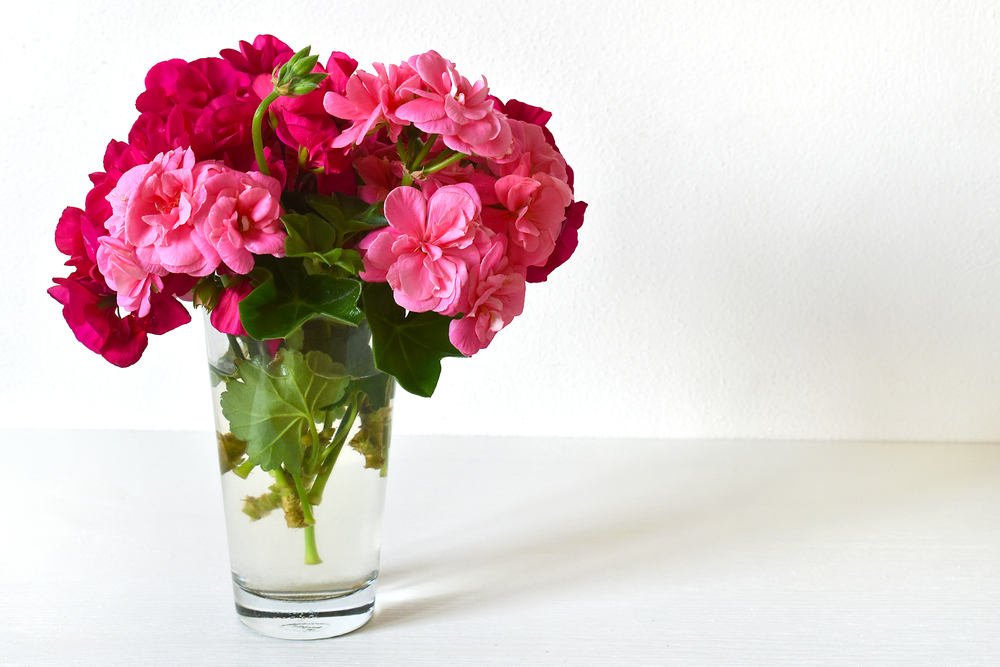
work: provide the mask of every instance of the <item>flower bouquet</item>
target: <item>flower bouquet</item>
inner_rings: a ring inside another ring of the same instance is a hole
[[[164,334],[192,319],[182,299],[203,307],[237,609],[244,623],[273,636],[314,637],[342,634],[363,624],[373,611],[394,383],[419,396],[433,394],[445,356],[473,356],[523,311],[526,283],[542,281],[574,252],[586,205],[574,199],[572,174],[545,125],[551,115],[540,108],[492,97],[484,78],[472,83],[434,50],[365,72],[346,54],[334,52],[323,67],[308,47],[298,52],[265,34],[210,59],[162,61],[149,71],[127,142],[111,141],[84,208],[65,208],[56,228],[55,243],[74,271],[50,288],[77,340],[118,367],[134,364],[146,348],[148,334]],[[286,538],[301,532],[297,549]]]

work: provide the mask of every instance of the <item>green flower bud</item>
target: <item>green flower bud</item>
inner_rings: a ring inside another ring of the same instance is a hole
[[[293,64],[290,60],[290,76],[303,76],[311,73],[318,61],[318,56],[311,56],[298,61]]]
[[[318,88],[318,84],[306,82],[298,81],[290,85],[288,92],[284,96],[295,97],[305,95],[312,92]]]
[[[202,306],[211,311],[216,306],[220,294],[222,290],[222,285],[214,275],[210,275],[201,279],[195,287],[193,291],[193,302],[195,306]]]

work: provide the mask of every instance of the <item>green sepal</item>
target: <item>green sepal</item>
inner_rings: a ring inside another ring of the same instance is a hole
[[[356,279],[335,277],[323,274],[304,275],[301,259],[293,258],[273,261],[272,277],[266,280],[242,300],[239,306],[241,321],[248,334],[259,340],[283,338],[291,334],[305,322],[313,317],[322,316],[343,324],[357,326],[364,317],[357,304],[361,291],[361,283]]]
[[[408,313],[393,300],[391,287],[386,283],[365,283],[363,289],[363,304],[368,323],[372,333],[372,347],[376,368],[394,376],[401,387],[415,395],[429,397],[433,394],[441,373],[441,360],[445,357],[460,357],[465,356],[451,344],[448,333],[451,319],[433,312]]]
[[[306,446],[313,444],[310,436],[315,428],[314,415],[322,407],[336,402],[341,399],[350,381],[348,376],[341,374],[343,369],[323,353],[314,350],[305,355],[295,350],[283,349],[276,354],[273,362],[265,367],[254,361],[240,361],[238,365],[240,378],[227,381],[225,390],[220,397],[220,406],[234,436],[246,442],[246,460],[268,471],[283,467],[294,474],[301,473],[303,452]]]

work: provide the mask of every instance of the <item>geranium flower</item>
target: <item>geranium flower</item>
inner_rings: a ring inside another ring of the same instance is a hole
[[[395,112],[398,118],[408,121],[425,132],[441,135],[445,145],[456,151],[491,158],[499,158],[509,153],[511,146],[511,136],[506,117],[495,111],[486,80],[482,78],[473,85],[457,72],[453,63],[433,51],[409,58],[408,63],[419,75],[424,86],[406,85],[402,91],[414,94],[418,98],[404,104]]]
[[[258,35],[251,44],[245,41],[239,43],[240,50],[224,49],[220,52],[220,56],[224,59],[236,70],[252,76],[263,74],[270,74],[277,67],[287,62],[295,52],[287,44],[271,35]]]
[[[569,205],[566,210],[566,219],[563,224],[555,246],[545,265],[541,267],[527,267],[526,280],[533,283],[546,281],[549,274],[565,262],[573,254],[578,244],[578,231],[582,226],[587,205],[586,203],[577,201]]]
[[[522,266],[539,266],[544,264],[555,247],[565,215],[565,208],[573,201],[564,183],[557,181],[546,174],[541,173],[532,178],[514,175],[501,178],[495,184],[495,190],[500,206],[486,208],[483,212],[483,222],[495,232],[506,234],[510,242],[507,252],[513,263]]]
[[[283,214],[280,205],[281,185],[276,179],[257,172],[239,172],[231,170],[220,170],[207,178],[199,191],[199,207],[194,224],[224,263],[238,274],[245,274],[254,268],[254,253],[284,257],[284,240],[287,235],[279,218]]]
[[[447,315],[457,315],[466,304],[466,286],[470,266],[477,266],[481,257],[480,247],[489,242],[480,224],[481,203],[475,189],[466,183],[439,188],[429,199],[418,188],[400,187],[390,192],[385,201],[384,211],[390,227],[369,234],[358,247],[365,252],[364,258],[365,271],[359,275],[368,282],[387,281],[394,290],[394,299],[400,306],[415,312],[433,311]]]
[[[395,142],[402,128],[409,124],[396,114],[400,105],[413,97],[407,93],[410,87],[419,83],[419,77],[408,64],[386,66],[380,63],[373,63],[377,76],[360,70],[355,72],[347,82],[344,94],[332,91],[326,93],[323,102],[325,110],[332,116],[353,122],[351,126],[340,134],[333,142],[333,147],[340,148],[359,143],[370,133],[380,126],[385,125],[391,140]]]
[[[218,302],[212,310],[210,317],[210,321],[213,327],[220,332],[235,335],[248,335],[240,319],[239,304],[254,288],[248,280],[240,280],[233,282],[220,293]]]
[[[147,333],[162,334],[190,321],[190,314],[173,297],[177,290],[188,291],[191,283],[180,281],[165,286],[165,291],[154,296],[150,312],[143,319],[133,313],[120,317],[117,311],[115,294],[109,291],[104,282],[93,277],[93,271],[80,270],[65,278],[54,278],[55,286],[49,288],[48,293],[63,306],[63,316],[78,340],[91,350],[99,354],[116,366],[125,367],[132,365],[140,358],[148,343]]]
[[[510,265],[508,258],[505,254],[503,241],[497,240],[483,258],[482,263],[469,274],[469,304],[462,318],[451,322],[449,326],[449,338],[453,345],[467,357],[488,346],[498,332],[524,311],[525,279],[523,274]]]
[[[100,243],[97,253],[97,264],[109,287],[116,292],[117,305],[129,312],[134,313],[139,317],[144,317],[149,313],[151,295],[163,289],[162,277],[148,271],[137,258],[135,247],[118,238],[105,236],[99,239]]]
[[[193,215],[200,203],[197,192],[203,181],[213,174],[223,170],[221,163],[209,162],[196,163],[193,151],[189,149],[172,151],[159,155],[150,164],[134,167],[124,174],[107,198],[111,204],[113,213],[106,223],[110,235],[131,247],[143,268],[153,274],[182,273],[193,276],[204,276],[213,271],[221,261],[219,255],[193,223]]]

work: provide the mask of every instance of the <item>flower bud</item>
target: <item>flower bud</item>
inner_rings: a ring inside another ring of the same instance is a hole
[[[210,275],[200,280],[193,290],[193,302],[195,306],[202,306],[211,311],[217,305],[222,289],[221,283],[216,279],[214,275]]]

